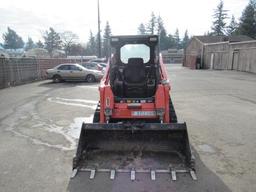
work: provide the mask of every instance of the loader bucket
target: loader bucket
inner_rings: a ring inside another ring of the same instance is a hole
[[[194,159],[192,156],[187,132],[186,123],[169,123],[171,124],[148,123],[137,125],[119,123],[99,124],[101,123],[87,124],[83,123],[80,136],[76,155],[73,160],[73,170],[79,171],[80,170],[88,171],[93,170],[99,170],[109,171],[114,170],[122,172],[129,172],[129,170],[138,170],[148,172],[152,170],[167,172],[178,170],[189,171],[187,172],[194,171]]]

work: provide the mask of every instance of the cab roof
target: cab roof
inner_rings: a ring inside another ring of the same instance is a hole
[[[128,44],[147,44],[156,45],[158,42],[158,36],[156,35],[123,35],[121,36],[111,36],[110,39],[110,43],[112,46]]]

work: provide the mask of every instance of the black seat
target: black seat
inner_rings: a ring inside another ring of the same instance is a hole
[[[123,97],[123,78],[121,72],[120,72],[118,67],[116,66],[115,66],[110,69],[110,82],[112,90],[115,96]]]
[[[146,97],[145,92],[146,94],[146,72],[144,63],[142,58],[129,58],[128,63],[123,72],[124,78],[124,92],[126,97]]]

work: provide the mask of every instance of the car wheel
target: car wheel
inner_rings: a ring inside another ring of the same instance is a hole
[[[58,83],[62,81],[62,77],[59,75],[54,75],[53,77],[53,81],[54,83]]]
[[[96,79],[94,75],[90,74],[86,76],[86,80],[88,83],[92,83],[96,81]]]

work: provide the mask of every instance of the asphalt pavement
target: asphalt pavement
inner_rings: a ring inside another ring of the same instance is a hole
[[[252,192],[256,191],[256,132],[255,128],[256,120],[256,74],[232,71],[190,70],[177,65],[168,65],[168,72],[172,87],[171,94],[178,118],[180,122],[186,121],[192,148],[196,157],[197,181],[193,181],[189,175],[178,175],[177,181],[171,181],[170,175],[156,176],[156,181],[151,181],[149,177],[144,175],[136,175],[136,181],[130,181],[129,175],[121,174],[113,181],[109,180],[109,175],[97,174],[94,180],[84,179],[90,176],[80,172],[75,179],[70,181],[72,165],[72,158],[75,151],[82,121],[91,122],[93,113],[99,99],[97,83],[93,84],[70,82],[55,84],[50,81],[43,81],[0,90],[0,191],[67,191],[86,191],[90,192],[97,191],[137,191],[141,192],[160,191],[223,191]]]

